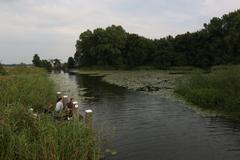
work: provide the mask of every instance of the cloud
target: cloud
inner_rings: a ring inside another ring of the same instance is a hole
[[[221,16],[240,7],[240,0],[147,0],[149,1],[141,0],[63,0],[2,0],[0,3],[0,17],[1,21],[0,30],[0,59],[5,63],[18,63],[22,62],[31,63],[32,55],[37,53],[44,58],[53,58],[57,57],[66,60],[69,56],[73,56],[75,49],[75,42],[80,33],[88,29],[94,29],[98,27],[106,27],[113,24],[121,25],[129,32],[133,32],[151,38],[158,38],[166,36],[170,34],[174,35],[183,33],[187,31],[195,31],[201,29],[203,23],[208,22],[213,16]]]
[[[212,16],[218,16],[218,17],[223,15],[224,14],[228,13],[228,12],[236,10],[240,8],[240,1],[238,0],[203,0],[203,8],[201,10],[202,15],[207,16],[211,15]]]

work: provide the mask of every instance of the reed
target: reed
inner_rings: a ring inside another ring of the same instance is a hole
[[[0,76],[0,143],[0,160],[21,159],[58,160],[71,159],[75,160],[76,159],[80,160],[99,159],[99,147],[93,131],[87,128],[79,121],[57,121],[49,114],[44,114],[43,112],[49,102],[55,103],[55,89],[53,82],[49,80],[47,72],[41,69],[35,68],[30,68],[10,68],[6,69],[8,74],[4,76]],[[33,108],[33,111],[28,109]]]
[[[0,64],[0,75],[6,75],[6,72],[1,63]]]
[[[204,109],[208,109],[219,112],[223,113],[223,114],[232,116],[235,118],[240,119],[240,66],[222,66],[220,67],[216,67],[212,68],[211,72],[209,73],[198,72],[191,75],[187,79],[185,79],[178,84],[175,92],[183,97],[188,101]]]

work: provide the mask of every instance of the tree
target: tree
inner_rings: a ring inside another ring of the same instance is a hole
[[[67,64],[68,68],[75,68],[75,61],[73,57],[69,57],[68,59],[68,63]]]
[[[39,67],[41,67],[47,69],[48,71],[52,70],[52,66],[51,61],[47,60],[43,60],[45,59],[41,60],[41,58],[37,55],[39,54],[35,54],[33,57],[32,63],[33,61],[34,66]]]
[[[192,33],[188,32],[184,34],[178,35],[176,37],[168,36],[169,37],[153,40],[134,34],[127,33],[122,27],[113,25],[105,29],[99,28],[92,31],[88,30],[82,33],[76,43],[76,52],[74,56],[75,63],[79,66],[103,65],[107,65],[119,67],[124,66],[131,68],[142,65],[153,65],[159,68],[167,68],[173,66],[185,66],[187,65],[199,67],[207,69],[214,65],[227,64],[240,64],[240,10],[227,14],[220,18],[215,17],[211,19],[209,23],[205,23],[203,29]]]
[[[39,54],[35,54],[33,57],[32,63],[33,61],[34,66],[39,67],[41,67],[41,60],[39,56],[37,55]]]
[[[41,67],[43,67],[47,69],[49,71],[53,70],[52,69],[52,65],[51,65],[50,61],[46,60],[42,60],[41,63],[42,64]]]
[[[53,62],[53,66],[55,70],[61,70],[61,64],[60,59],[55,58],[55,59],[50,60],[51,62],[52,64]]]

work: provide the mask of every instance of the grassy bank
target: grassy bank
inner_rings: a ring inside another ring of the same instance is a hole
[[[5,75],[6,73],[6,72],[1,63],[0,64],[0,75]]]
[[[181,81],[176,88],[175,92],[180,95],[188,101],[198,106],[203,109],[210,110],[217,112],[223,115],[228,116],[235,119],[240,119],[240,66],[223,66],[221,67],[215,67],[211,69],[210,73],[206,73],[198,72],[191,75],[187,77],[187,80]]]
[[[83,160],[98,159],[98,148],[94,133],[90,130],[86,128],[79,122],[60,122],[53,119],[51,115],[47,115],[43,113],[44,108],[46,108],[48,103],[55,103],[55,91],[53,82],[48,79],[48,75],[44,70],[35,68],[23,68],[5,68],[6,74],[0,76],[0,145],[0,159],[6,160],[15,159],[39,159],[43,160],[48,159],[74,159]],[[28,109],[33,108],[33,112]]]

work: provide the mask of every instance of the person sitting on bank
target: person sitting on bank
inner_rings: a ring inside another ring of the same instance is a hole
[[[73,98],[69,99],[71,100],[66,104],[66,111],[68,115],[68,117],[72,117],[73,115],[73,110],[74,106],[73,102]]]
[[[51,112],[55,109],[53,109],[53,104],[52,103],[48,103],[48,104],[47,108],[44,109],[44,113],[53,113]]]
[[[60,98],[58,98],[56,105],[55,111],[58,112],[62,111],[63,109],[63,101],[62,103],[63,99],[61,96]]]

